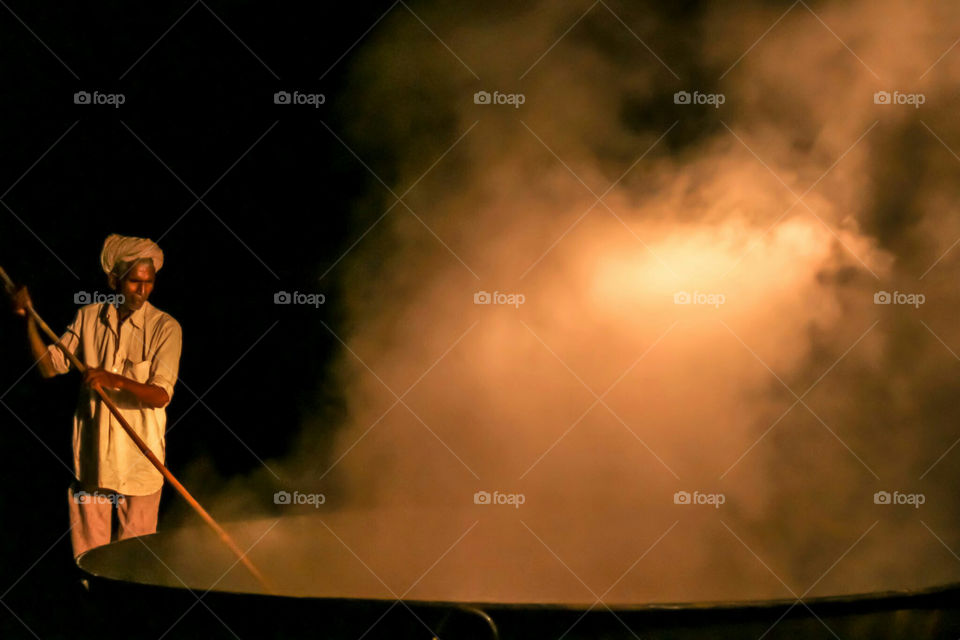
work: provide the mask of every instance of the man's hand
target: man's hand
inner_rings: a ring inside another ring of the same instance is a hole
[[[27,317],[27,337],[31,352],[37,363],[38,368],[44,378],[53,377],[57,373],[52,363],[51,357],[41,338],[38,325],[34,317],[28,311],[33,308],[31,299],[26,286],[20,286],[11,293],[13,312],[18,315]]]
[[[126,391],[139,401],[150,407],[161,408],[167,405],[170,399],[166,391],[161,386],[139,383],[129,378],[109,372],[103,369],[90,367],[84,372],[84,383],[94,390],[102,388]]]
[[[113,389],[122,389],[125,378],[100,368],[89,367],[84,373],[84,383],[92,389],[96,390],[100,388]]]
[[[19,286],[11,295],[14,313],[21,316],[26,316],[28,313],[28,309],[32,307],[32,301],[27,290],[26,286]]]

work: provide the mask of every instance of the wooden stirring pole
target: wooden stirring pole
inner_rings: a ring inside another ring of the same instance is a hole
[[[122,415],[117,407],[108,397],[102,388],[97,387],[95,390],[105,404],[140,450],[163,476],[214,531],[220,539],[237,557],[264,588],[269,593],[276,593],[274,587],[257,568],[229,535],[174,476],[133,429]],[[78,371],[82,373],[88,368],[61,343],[59,338],[42,319],[30,304],[26,309],[44,333],[56,343]],[[13,294],[16,286],[1,266],[0,276],[8,293]]]

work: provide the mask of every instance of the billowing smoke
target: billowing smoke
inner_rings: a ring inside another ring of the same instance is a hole
[[[463,542],[477,565],[510,571],[502,550],[525,550],[515,563],[534,586],[523,597],[593,601],[649,550],[604,599],[611,601],[785,597],[916,587],[956,579],[960,567],[949,548],[960,550],[955,492],[960,328],[956,321],[960,224],[955,83],[960,76],[960,50],[951,50],[960,7],[899,2],[759,4],[680,10],[615,2],[563,7],[545,2],[530,7],[410,5],[425,24],[400,6],[369,34],[356,55],[339,134],[377,176],[369,200],[357,204],[359,242],[325,278],[338,279],[347,321],[329,329],[345,342],[337,376],[348,404],[344,425],[308,419],[296,457],[281,464],[291,486],[328,492],[326,510],[368,508],[401,515],[374,540],[404,539],[421,509],[436,520],[434,557],[417,557],[414,579],[476,520]],[[553,584],[558,572],[574,584],[569,592],[536,592],[536,583]],[[469,581],[455,584],[465,596],[503,597]],[[475,504],[475,493],[524,504]],[[360,529],[346,543],[376,550]],[[400,544],[379,569],[405,561]],[[876,504],[875,492],[888,492],[895,504]]]

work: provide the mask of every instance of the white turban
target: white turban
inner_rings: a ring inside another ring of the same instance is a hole
[[[163,264],[163,253],[157,244],[150,239],[122,236],[118,234],[112,234],[106,238],[101,255],[101,263],[104,273],[111,274],[119,263],[127,263],[141,259],[151,259],[155,270],[159,271]]]

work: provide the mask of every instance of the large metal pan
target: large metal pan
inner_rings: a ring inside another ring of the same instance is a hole
[[[279,595],[264,595],[252,577],[202,528],[185,528],[120,542],[88,551],[77,562],[90,577],[92,601],[104,611],[105,627],[125,629],[124,637],[156,638],[169,630],[167,637],[240,638],[444,638],[493,637],[516,638],[712,638],[960,638],[960,583],[839,593],[815,592],[801,601],[773,592],[770,584],[731,572],[728,579],[705,581],[678,571],[675,581],[645,585],[643,562],[636,565],[624,589],[603,590],[635,559],[627,556],[610,565],[614,570],[587,575],[571,551],[558,552],[542,522],[531,524],[514,513],[425,511],[395,509],[345,512],[228,523],[226,527],[281,590]],[[626,555],[611,538],[606,556]],[[668,554],[657,561],[672,562]]]

